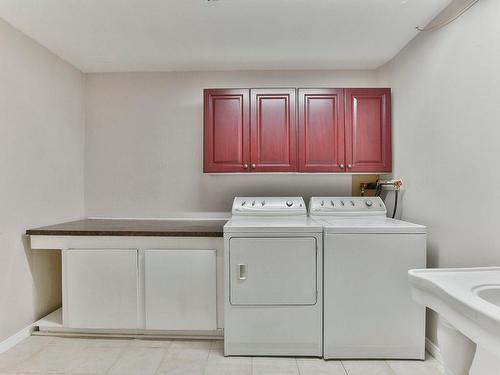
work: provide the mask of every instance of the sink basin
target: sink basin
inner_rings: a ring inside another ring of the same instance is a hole
[[[500,307],[500,284],[496,284],[498,285],[489,285],[479,286],[473,289],[473,291],[477,296],[486,301],[499,307]]]
[[[409,270],[409,276],[413,299],[438,313],[440,317],[437,332],[441,355],[446,374],[463,375],[468,375],[478,345],[490,353],[494,353],[495,370],[485,374],[497,374],[500,367],[500,296],[500,267],[479,267],[477,268],[435,269]]]

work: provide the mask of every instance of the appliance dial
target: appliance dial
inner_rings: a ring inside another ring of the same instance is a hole
[[[373,203],[371,200],[366,200],[365,203],[367,207],[372,207]]]
[[[286,205],[289,207],[290,207],[294,204],[293,203],[291,200],[287,200],[289,201],[286,201]]]

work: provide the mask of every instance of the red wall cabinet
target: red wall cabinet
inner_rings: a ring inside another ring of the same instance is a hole
[[[390,172],[392,168],[391,120],[391,93],[390,89],[384,88],[370,88],[366,89],[345,89],[346,103],[346,111],[345,115],[346,125],[346,133],[345,137],[346,145],[346,162],[347,172]]]
[[[208,89],[204,91],[204,172],[243,172],[248,170],[250,161],[250,147],[249,90],[245,89]]]
[[[299,152],[299,171],[304,172],[345,172],[344,110],[344,89],[299,89],[298,94]]]
[[[251,170],[259,172],[290,172],[297,171],[297,135],[295,106],[296,100],[295,93],[296,89],[251,89],[250,93],[251,99],[251,133],[250,137],[251,141],[250,148]]]
[[[204,172],[213,172],[390,172],[392,167],[391,144],[391,89],[380,88],[356,89],[214,89],[204,90]]]
[[[288,172],[297,171],[297,136],[295,107],[296,103],[295,89],[206,89],[204,93],[204,172]]]

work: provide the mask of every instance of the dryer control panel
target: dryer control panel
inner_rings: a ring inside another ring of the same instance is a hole
[[[302,197],[235,197],[232,208],[232,212],[233,216],[306,216],[307,212],[305,203]]]
[[[384,203],[380,197],[312,197],[309,204],[309,216],[371,216],[375,215],[386,216],[386,208]]]

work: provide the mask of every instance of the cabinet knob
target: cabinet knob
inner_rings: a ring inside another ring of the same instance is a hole
[[[248,169],[248,164],[245,163],[243,166],[244,169]]]
[[[256,164],[253,164],[251,165],[252,169],[256,169]]]
[[[351,169],[349,168],[352,168],[352,166],[353,165],[349,164],[348,163],[347,168]]]
[[[341,168],[344,168],[344,164],[339,164],[340,169]]]

